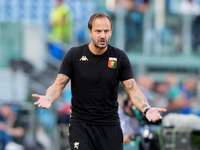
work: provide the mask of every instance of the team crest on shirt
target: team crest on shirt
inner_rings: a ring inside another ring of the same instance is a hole
[[[113,57],[109,57],[108,66],[110,68],[116,68],[117,64],[117,58]]]

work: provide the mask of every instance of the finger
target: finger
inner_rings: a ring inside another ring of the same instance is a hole
[[[50,107],[50,105],[46,105],[45,107],[44,105],[44,109],[49,109]]]
[[[41,107],[44,109],[45,109],[49,108],[46,106]]]
[[[162,119],[162,116],[159,114],[157,118],[157,119],[161,120],[159,119]]]
[[[153,121],[153,123],[155,123],[159,121],[160,120],[157,120]]]
[[[39,98],[41,96],[37,94],[32,94],[32,98],[33,97]]]
[[[157,120],[163,119],[162,118],[162,116],[160,114],[156,117],[154,118]]]
[[[41,102],[38,106],[38,107],[42,107],[42,106]]]
[[[36,105],[40,104],[40,102],[38,101],[33,104]]]
[[[155,123],[156,121],[157,120],[153,120],[152,118],[152,122]]]
[[[160,112],[164,112],[168,111],[164,108],[159,108],[158,112],[159,111]]]
[[[150,120],[154,123],[160,120],[161,119],[163,118],[159,115],[160,116],[155,117],[155,119]]]
[[[149,119],[147,120],[150,122],[153,120]]]

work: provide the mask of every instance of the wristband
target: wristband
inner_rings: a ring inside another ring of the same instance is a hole
[[[146,108],[144,111],[143,115],[146,116],[147,111],[151,108]]]

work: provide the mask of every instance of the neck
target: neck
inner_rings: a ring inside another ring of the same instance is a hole
[[[107,49],[107,47],[103,49],[98,48],[91,42],[89,45],[89,49],[92,53],[96,55],[100,55],[104,53]]]

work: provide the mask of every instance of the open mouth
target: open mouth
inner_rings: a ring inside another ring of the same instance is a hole
[[[105,45],[106,44],[106,40],[105,39],[101,39],[100,41],[99,39],[99,44],[101,45]]]

